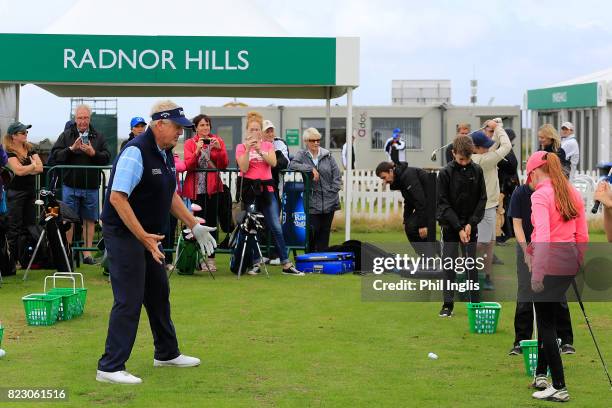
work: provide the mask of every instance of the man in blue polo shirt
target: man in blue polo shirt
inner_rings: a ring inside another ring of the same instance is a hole
[[[182,109],[169,100],[156,103],[152,110],[152,120],[146,132],[128,143],[117,159],[112,170],[102,215],[103,231],[108,257],[114,302],[110,315],[105,351],[98,363],[97,381],[124,384],[139,384],[142,380],[126,371],[125,366],[135,341],[142,305],[146,308],[154,340],[155,349],[153,366],[191,367],[200,365],[200,359],[180,354],[174,327],[170,316],[169,287],[161,244],[168,214],[171,213],[190,227],[202,250],[207,255],[211,254],[217,245],[209,231],[215,230],[199,224],[185,206],[176,192],[175,166],[171,150],[176,144],[185,127],[191,127],[192,123],[185,116]]]

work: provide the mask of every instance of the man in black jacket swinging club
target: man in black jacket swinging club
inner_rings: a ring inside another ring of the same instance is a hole
[[[427,258],[434,257],[438,251],[435,249],[436,242],[428,242],[428,225],[435,224],[433,217],[427,215],[427,207],[431,200],[427,193],[427,180],[428,176],[427,172],[419,168],[409,167],[407,163],[403,162],[396,163],[390,162],[381,162],[376,169],[376,175],[387,184],[389,184],[391,190],[399,190],[404,198],[404,209],[403,216],[404,228],[407,238],[418,256],[423,256]]]

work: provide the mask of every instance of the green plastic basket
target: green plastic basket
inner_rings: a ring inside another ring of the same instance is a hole
[[[43,294],[30,294],[22,298],[24,305],[26,320],[29,326],[48,326],[53,325],[57,321],[60,307],[62,300],[62,296]]]
[[[0,323],[0,347],[1,349],[2,341],[4,332],[4,328]]]
[[[525,369],[527,376],[534,377],[537,366],[538,356],[538,340],[520,340],[520,345],[522,352],[524,361]]]
[[[58,316],[58,320],[64,321],[69,320],[75,317],[82,315],[83,311],[84,305],[79,292],[78,289],[66,288],[54,288],[47,291],[47,294],[61,296],[62,300]]]
[[[480,303],[467,303],[468,319],[470,330],[471,333],[486,334],[492,334],[496,332],[501,308],[501,304],[494,302],[482,302]]]
[[[69,320],[83,314],[85,307],[87,295],[87,290],[84,286],[83,276],[79,273],[72,273],[58,272],[51,276],[47,276],[45,279],[45,291],[47,279],[52,279],[54,287],[45,293],[62,296],[62,305],[60,309],[59,320]],[[59,288],[55,287],[57,279],[67,279],[73,282],[72,288]],[[81,281],[81,288],[75,287],[75,277],[80,277]]]

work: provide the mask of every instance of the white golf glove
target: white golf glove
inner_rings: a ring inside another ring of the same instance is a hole
[[[216,230],[216,228],[210,227],[205,226],[200,224],[196,224],[191,230],[193,235],[196,239],[200,247],[202,253],[208,256],[212,254],[217,246],[217,244],[215,240],[209,232]]]

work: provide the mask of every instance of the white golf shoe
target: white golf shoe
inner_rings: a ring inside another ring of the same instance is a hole
[[[539,375],[534,378],[534,379],[531,385],[533,389],[534,388],[539,390],[543,390],[547,389],[550,385],[549,384],[546,376]]]
[[[96,380],[100,382],[119,384],[131,385],[138,384],[142,383],[142,379],[135,376],[126,371],[106,372],[97,370]]]
[[[536,399],[543,400],[558,402],[566,402],[570,400],[569,394],[566,388],[564,388],[557,390],[552,385],[544,390],[535,392],[531,396]]]
[[[170,366],[175,367],[192,367],[199,366],[201,362],[200,359],[184,355],[182,354],[172,360],[162,361],[154,359],[154,367]]]

